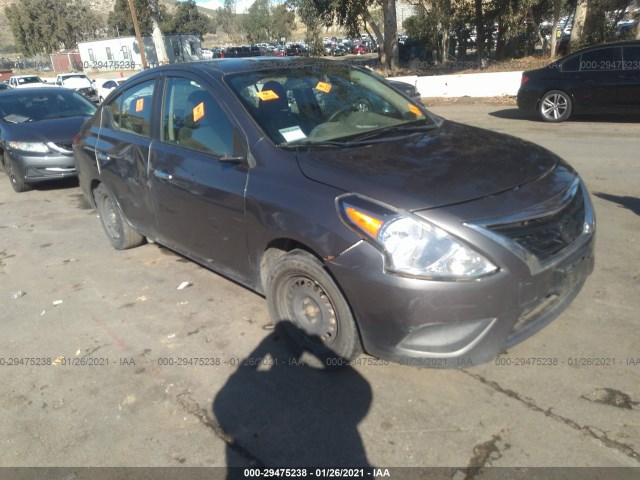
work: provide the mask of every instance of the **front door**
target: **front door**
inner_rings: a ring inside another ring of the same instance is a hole
[[[248,168],[244,158],[246,146],[240,139],[240,133],[222,107],[200,81],[184,76],[168,76],[165,81],[159,143],[154,143],[150,158],[150,188],[155,203],[157,230],[163,242],[231,277],[241,279],[247,275],[249,270],[244,215],[244,191],[247,180]]]

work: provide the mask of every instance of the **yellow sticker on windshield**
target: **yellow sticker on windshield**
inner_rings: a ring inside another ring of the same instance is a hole
[[[257,96],[263,101],[275,100],[279,98],[279,96],[272,90],[261,90],[263,91],[257,92]]]
[[[320,81],[315,87],[316,89],[325,93],[329,93],[331,89],[331,85]]]
[[[194,107],[192,111],[193,115],[193,121],[196,122],[202,118],[205,114],[204,103],[202,102],[198,104],[198,105]]]
[[[408,107],[411,113],[415,114],[417,116],[422,116],[422,113],[420,109],[414,105],[410,104],[408,104]]]
[[[136,102],[135,111],[137,112],[141,112],[144,108],[144,98],[139,98]]]

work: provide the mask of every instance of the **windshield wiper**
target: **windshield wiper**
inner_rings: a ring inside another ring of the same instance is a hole
[[[438,128],[436,124],[430,122],[426,123],[426,120],[419,120],[417,121],[384,127],[357,135],[352,137],[354,141],[361,142],[392,133],[405,133],[410,134],[422,132]]]
[[[310,141],[302,141],[304,142],[282,143],[277,146],[287,148],[312,147],[338,147],[353,146],[353,142],[345,141],[316,141],[318,142]]]

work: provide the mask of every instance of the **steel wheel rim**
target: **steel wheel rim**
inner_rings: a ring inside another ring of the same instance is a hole
[[[121,235],[120,228],[118,220],[118,214],[115,206],[113,201],[107,196],[103,196],[101,200],[102,207],[101,210],[102,218],[106,229],[110,236],[115,239],[119,239]]]
[[[542,103],[542,112],[545,118],[556,120],[564,116],[568,108],[568,101],[564,95],[557,94],[546,96]]]
[[[316,336],[324,345],[330,345],[334,343],[338,334],[338,329],[336,309],[330,297],[322,286],[312,279],[301,275],[294,275],[287,281],[284,289],[286,309],[290,320],[308,335]]]

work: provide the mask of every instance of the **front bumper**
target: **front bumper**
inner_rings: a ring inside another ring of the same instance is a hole
[[[586,214],[585,221],[591,225],[576,241],[542,264],[523,258],[510,249],[477,231],[472,231],[466,239],[501,268],[497,273],[480,279],[467,281],[440,281],[404,277],[384,272],[384,255],[371,243],[363,240],[327,264],[349,301],[358,324],[365,351],[377,357],[409,365],[431,367],[459,367],[470,366],[490,361],[503,350],[529,337],[557,317],[578,294],[594,265],[595,226],[591,204],[585,189]],[[486,202],[505,203],[497,198]],[[519,191],[518,195],[526,197],[528,192]],[[460,206],[458,212],[470,206]]]
[[[77,176],[77,172],[72,154],[57,153],[53,153],[45,155],[30,154],[25,152],[12,151],[8,151],[10,157],[14,164],[16,173],[25,183],[34,183]]]

